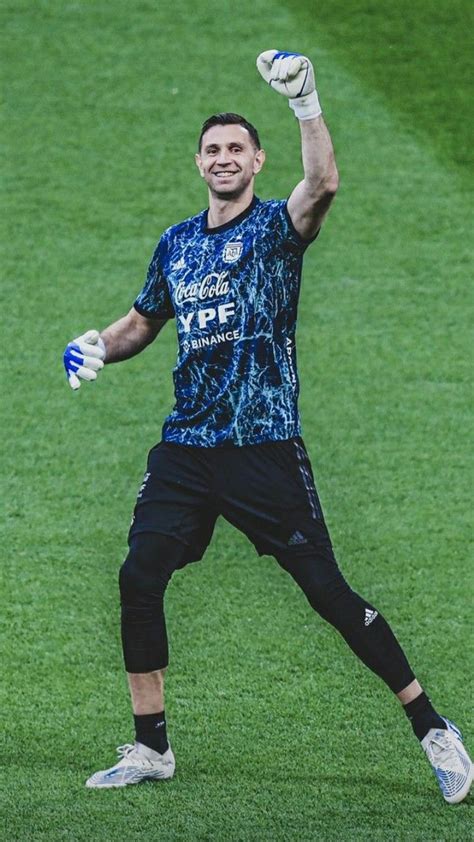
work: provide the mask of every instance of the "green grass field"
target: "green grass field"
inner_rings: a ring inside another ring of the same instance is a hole
[[[117,570],[125,554],[129,518],[148,452],[172,403],[171,371],[176,351],[172,324],[139,358],[106,370],[97,384],[69,391],[60,361],[65,342],[90,327],[103,327],[127,311],[141,286],[151,252],[163,228],[201,209],[207,198],[192,161],[200,123],[215,110],[239,110],[258,126],[268,157],[256,191],[263,198],[287,196],[300,176],[298,129],[284,101],[265,87],[254,69],[257,53],[273,46],[306,52],[314,59],[324,112],[334,139],[343,184],[323,234],[306,257],[298,336],[304,434],[341,566],[352,585],[380,608],[391,622],[435,704],[458,723],[474,746],[469,704],[468,614],[472,470],[468,455],[471,414],[469,325],[472,309],[469,230],[471,129],[468,0],[334,0],[318,6],[297,0],[244,0],[231,8],[219,3],[81,0],[5,0],[2,15],[5,160],[2,281],[3,349],[2,451],[5,510],[2,538],[2,767],[0,835],[10,842],[353,842],[463,842],[470,838],[469,805],[446,806],[406,720],[384,686],[356,661],[337,634],[320,620],[272,558],[259,559],[246,539],[222,521],[204,561],[175,576],[166,599],[172,658],[167,685],[167,720],[179,768],[173,782],[104,793],[85,790],[88,774],[113,762],[115,746],[133,738],[119,639]]]

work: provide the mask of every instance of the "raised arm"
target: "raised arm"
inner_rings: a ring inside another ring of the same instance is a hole
[[[315,84],[313,67],[308,58],[299,54],[269,50],[258,56],[257,65],[260,73],[268,84],[289,100],[289,104],[300,124],[304,178],[294,189],[288,201],[288,212],[297,231],[305,239],[312,239],[319,229],[337,190],[338,184],[338,176],[331,139],[321,114],[321,110]]]
[[[106,328],[100,333],[96,330],[90,330],[67,345],[64,354],[64,365],[71,388],[75,390],[79,388],[82,380],[91,381],[97,379],[97,373],[107,364],[124,360],[136,355],[155,339],[167,320],[150,319],[142,316],[133,307],[126,315]]]
[[[338,176],[331,139],[327,128],[321,115],[315,119],[302,121],[300,123],[304,177],[293,190],[288,201],[288,211],[294,226],[300,235],[305,239],[311,239],[315,236],[321,225],[335,195],[338,187]]]

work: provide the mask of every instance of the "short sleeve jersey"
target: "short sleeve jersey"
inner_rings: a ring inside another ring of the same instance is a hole
[[[163,426],[163,440],[192,446],[211,447],[232,444],[239,446],[292,438],[301,433],[297,402],[299,390],[296,359],[295,334],[303,254],[308,243],[301,238],[292,224],[285,201],[261,201],[255,196],[250,206],[227,224],[214,228],[207,228],[207,210],[164,231],[153,256],[145,284],[134,305],[139,314],[152,319],[176,319],[178,346],[177,362],[173,372],[176,404]]]

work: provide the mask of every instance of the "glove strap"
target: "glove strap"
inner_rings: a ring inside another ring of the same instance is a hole
[[[106,349],[105,344],[100,336],[98,337],[97,343],[98,347],[100,347],[104,354],[103,361],[105,361],[106,353]]]
[[[304,96],[297,98],[289,99],[289,106],[294,112],[297,119],[303,121],[313,119],[319,116],[322,112],[317,93],[316,90]]]

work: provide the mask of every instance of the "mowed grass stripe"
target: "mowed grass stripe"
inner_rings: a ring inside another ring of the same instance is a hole
[[[409,133],[419,138],[432,149],[443,167],[464,175],[460,187],[464,192],[472,188],[473,179],[471,130],[473,115],[472,99],[469,95],[469,83],[473,70],[473,58],[469,43],[473,17],[472,7],[463,0],[454,0],[450,3],[439,3],[435,0],[379,0],[376,4],[346,3],[342,0],[334,0],[321,9],[315,26],[313,10],[300,0],[292,0],[291,4],[302,31],[313,37],[314,42],[328,44],[335,59],[371,91],[382,95],[389,111],[402,119]],[[354,101],[354,110],[358,111],[359,101]]]
[[[264,7],[244,5],[234,33],[240,76],[234,87],[226,73],[212,75],[214,93],[191,87],[185,62],[172,75],[158,63],[159,50],[175,40],[192,60],[194,85],[211,57],[226,68],[226,27],[207,10],[180,5],[178,18],[145,2],[133,10],[117,3],[112,17],[106,6],[24,6],[13,27],[24,47],[10,103],[13,171],[8,340],[16,355],[7,373],[8,403],[4,408],[9,519],[4,623],[9,681],[4,686],[9,770],[4,790],[9,802],[8,838],[91,840],[109,838],[296,840],[467,838],[466,811],[445,808],[396,705],[378,681],[364,670],[270,559],[258,559],[243,536],[221,523],[204,562],[175,577],[166,603],[174,664],[169,675],[168,718],[180,768],[172,785],[105,794],[86,793],[82,782],[94,767],[112,762],[114,746],[132,736],[119,644],[116,570],[125,550],[125,532],[148,448],[155,441],[171,399],[170,369],[176,351],[172,324],[153,347],[132,362],[106,371],[98,387],[71,396],[62,380],[58,357],[64,341],[94,323],[100,326],[129,307],[160,229],[203,205],[204,195],[191,163],[198,123],[215,107],[240,109],[258,124],[270,157],[258,191],[263,197],[288,194],[297,176],[298,132],[282,102],[259,84],[252,61],[263,46],[261,30],[247,32]],[[466,501],[470,492],[465,459],[468,417],[465,356],[466,312],[464,246],[465,210],[452,177],[375,96],[346,72],[327,46],[321,51],[322,96],[336,143],[343,181],[340,197],[318,245],[308,254],[300,314],[299,351],[305,433],[339,556],[350,581],[378,604],[392,621],[434,699],[466,727],[467,706],[460,654],[465,652]],[[321,20],[302,36],[289,9],[271,6],[275,44],[288,40],[315,54]],[[25,335],[42,351],[40,379],[24,381],[31,355]],[[34,260],[22,260],[26,242],[34,244]]]

